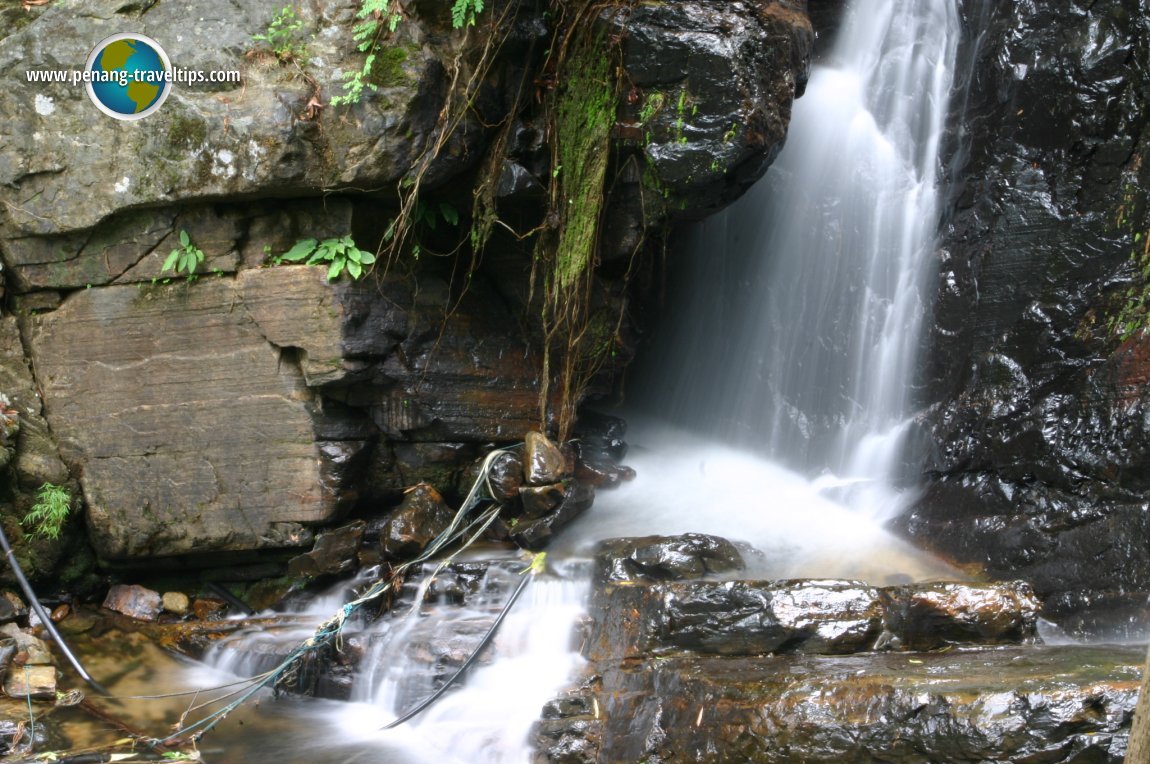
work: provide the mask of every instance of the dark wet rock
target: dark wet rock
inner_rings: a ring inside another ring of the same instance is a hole
[[[582,410],[572,433],[582,458],[591,455],[605,454],[620,460],[626,456],[628,445],[625,439],[627,428],[626,420],[619,417],[591,410]]]
[[[568,463],[559,447],[554,444],[544,435],[535,431],[527,432],[524,447],[524,480],[528,486],[541,486],[555,483],[569,475]]]
[[[1125,617],[1129,594],[1150,592],[1150,548],[1145,508],[1150,440],[1150,340],[1138,334],[1123,339],[1109,326],[1127,299],[1145,298],[1144,244],[1150,231],[1149,101],[1150,5],[1142,0],[1026,2],[963,4],[962,80],[950,172],[954,193],[939,242],[939,278],[930,330],[924,431],[928,490],[899,525],[912,540],[958,562],[980,566],[990,577],[1028,579],[1045,602],[1064,605],[1045,614],[1072,628],[1106,620],[1082,611],[1115,608]]]
[[[198,597],[192,601],[192,611],[196,618],[202,621],[214,620],[222,617],[227,613],[228,607],[227,603],[222,600],[211,597]]]
[[[576,464],[575,477],[579,480],[590,484],[597,488],[614,488],[637,477],[634,469],[625,465],[618,464],[611,458],[600,456],[585,456],[581,454]]]
[[[572,482],[568,486],[564,497],[556,509],[549,514],[534,520],[518,520],[510,528],[509,534],[512,541],[521,548],[531,551],[540,551],[550,543],[555,533],[589,509],[594,502],[594,488],[584,483]]]
[[[580,760],[615,764],[713,762],[760,762],[767,764],[862,762],[977,764],[994,761],[1064,764],[1091,762],[1122,764],[1144,651],[1137,648],[1010,648],[979,652],[749,658],[663,656],[659,659],[596,665],[602,684],[597,695],[601,729],[589,729],[581,742],[575,724],[568,727],[565,751],[582,745],[601,754]],[[542,739],[540,761],[563,761],[546,758],[547,740]]]
[[[593,764],[598,761],[601,748],[602,721],[599,713],[597,697],[590,694],[572,694],[548,701],[543,708],[540,722],[533,728],[532,735],[536,748],[532,761],[538,764]]]
[[[429,485],[421,483],[410,490],[399,507],[391,514],[383,528],[380,537],[381,549],[386,559],[403,560],[415,557],[440,533],[446,528],[455,514],[435,489]]]
[[[619,109],[618,142],[643,157],[652,177],[623,177],[607,209],[621,208],[629,201],[642,200],[649,220],[673,216],[700,217],[714,212],[731,202],[764,173],[781,148],[789,120],[792,100],[806,86],[813,33],[803,4],[774,0],[748,2],[721,0],[692,0],[634,5],[612,17],[623,42],[625,80],[631,87]],[[627,252],[628,238],[622,235],[619,252]],[[638,185],[646,181],[646,200],[640,194]]]
[[[1038,603],[1027,585],[1019,583],[990,585],[932,584],[879,588],[853,581],[827,580],[765,581],[683,581],[648,584],[635,580],[598,584],[591,600],[592,627],[584,652],[593,660],[633,658],[666,650],[687,650],[710,655],[759,655],[794,652],[828,654],[842,654],[884,649],[930,649],[954,644],[969,645],[1017,644],[1035,640]]]
[[[595,580],[600,583],[643,580],[665,581],[700,578],[708,574],[728,573],[744,569],[743,557],[735,545],[723,538],[694,533],[677,536],[658,536],[612,539],[601,542],[595,550]]]
[[[1037,620],[1041,605],[1028,584],[1021,583],[988,585],[950,584],[942,583],[890,588],[886,590],[891,600],[886,613],[887,630],[898,635],[905,649],[928,650],[950,644],[1015,644],[1035,638]]]
[[[550,485],[536,486],[525,486],[520,489],[518,494],[520,499],[523,520],[536,520],[552,512],[558,508],[568,493],[568,486],[562,482]]]
[[[489,472],[488,483],[495,499],[502,502],[509,502],[518,496],[524,479],[522,459],[516,453],[508,451],[495,458]]]
[[[296,577],[300,576],[339,575],[352,571],[358,565],[358,554],[363,537],[366,524],[361,520],[342,527],[319,535],[312,550],[289,561],[288,568],[289,575]]]
[[[159,593],[139,585],[114,585],[109,590],[102,606],[135,619],[147,621],[155,620],[162,609],[162,599]]]

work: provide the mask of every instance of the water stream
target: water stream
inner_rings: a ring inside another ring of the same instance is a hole
[[[939,152],[959,33],[955,0],[870,0],[853,4],[828,64],[816,68],[805,95],[796,105],[786,147],[765,181],[727,212],[693,231],[697,244],[678,267],[690,288],[675,298],[676,316],[657,351],[658,364],[641,384],[655,417],[633,428],[631,458],[640,478],[618,491],[601,493],[593,509],[566,532],[551,555],[558,565],[581,558],[598,538],[691,531],[708,532],[751,543],[764,553],[747,574],[760,577],[851,577],[885,584],[954,574],[883,532],[880,522],[906,500],[904,441],[913,411],[912,389],[938,216]],[[528,733],[543,704],[576,676],[581,661],[569,642],[586,587],[577,576],[541,577],[499,632],[494,659],[424,715],[394,732],[377,730],[430,688],[408,661],[412,630],[442,629],[464,640],[477,629],[469,620],[497,605],[498,595],[442,622],[412,617],[404,627],[380,627],[370,635],[367,664],[377,667],[356,679],[353,704],[313,704],[311,729],[323,736],[305,752],[289,732],[269,743],[282,761],[323,761],[317,750],[339,750],[333,761],[523,762],[529,760]],[[207,683],[256,669],[237,663],[235,649],[219,651],[216,668],[196,680]]]

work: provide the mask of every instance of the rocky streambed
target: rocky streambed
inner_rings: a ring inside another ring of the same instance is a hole
[[[1044,644],[1038,632],[1040,603],[1025,583],[932,582],[877,586],[861,581],[818,579],[759,581],[737,578],[754,550],[718,537],[688,534],[602,541],[592,560],[565,567],[566,574],[592,578],[586,616],[575,627],[571,648],[586,659],[568,689],[543,706],[531,734],[535,762],[1121,762],[1141,676],[1141,646]],[[346,761],[355,756],[391,756],[387,761],[418,762],[403,731],[375,732],[393,713],[367,701],[356,687],[376,664],[403,664],[400,706],[411,705],[443,684],[476,649],[519,577],[523,563],[502,556],[453,563],[425,587],[415,573],[388,615],[352,625],[337,656],[302,690],[313,697],[264,695],[199,741],[206,761],[230,761],[269,748],[294,761]],[[107,680],[115,696],[155,694],[225,683],[269,667],[312,631],[318,616],[281,613],[251,619],[163,615],[158,623],[81,607],[60,621],[94,674]],[[189,713],[189,698],[135,701],[89,697],[77,708],[66,692],[84,689],[77,676],[63,674],[56,697],[34,701],[38,750],[74,750],[99,744],[113,720],[126,730],[160,737]],[[516,632],[481,649],[480,667],[519,659]],[[5,704],[7,750],[27,719],[26,702]],[[516,605],[532,631],[544,628],[544,615],[527,601]],[[466,679],[443,703],[476,703]],[[337,716],[366,728],[361,740],[332,723]],[[180,657],[209,657],[216,670]],[[508,700],[525,687],[504,687]]]

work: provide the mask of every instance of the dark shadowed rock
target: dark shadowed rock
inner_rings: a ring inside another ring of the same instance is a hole
[[[562,482],[550,485],[538,486],[524,486],[519,490],[519,494],[524,520],[536,520],[558,508],[569,490],[567,485]]]
[[[617,131],[623,145],[642,155],[652,176],[645,179],[623,175],[621,187],[616,189],[620,204],[641,199],[649,220],[668,216],[703,217],[730,203],[763,174],[783,146],[793,98],[806,86],[813,35],[804,4],[774,0],[688,0],[675,2],[637,4],[611,17],[623,38],[623,66],[630,89],[620,107]],[[645,182],[647,199],[642,199],[637,186]]]
[[[555,533],[591,507],[594,500],[594,489],[587,484],[576,482],[568,484],[564,498],[551,513],[534,520],[518,520],[510,529],[510,539],[521,548],[531,551],[540,551],[550,543]]]
[[[366,525],[362,520],[334,530],[319,534],[311,551],[290,560],[288,564],[288,571],[291,576],[301,576],[338,575],[352,571],[358,565],[358,554],[363,537]]]
[[[1150,486],[1144,466],[1150,458],[1150,341],[1136,331],[1124,340],[1111,324],[1129,300],[1145,304],[1150,177],[1147,87],[1150,83],[1150,4],[1142,0],[1027,0],[1012,3],[962,2],[964,26],[959,107],[952,165],[953,199],[942,230],[934,314],[930,329],[926,399],[932,405],[925,417],[928,489],[900,524],[913,540],[959,562],[979,566],[992,578],[1025,578],[1048,605],[1046,616],[1088,632],[1106,618],[1081,615],[1084,610],[1109,610],[1125,622],[1150,590],[1150,555],[1145,498]]]
[[[612,539],[600,542],[595,552],[595,580],[601,583],[638,580],[663,581],[700,578],[708,574],[727,573],[744,569],[744,559],[735,545],[723,538],[694,533],[677,536],[653,536],[634,538]]]
[[[414,558],[440,533],[446,529],[455,513],[446,503],[438,492],[429,485],[422,483],[410,489],[399,507],[390,516],[380,534],[381,550],[388,560],[402,560]]]

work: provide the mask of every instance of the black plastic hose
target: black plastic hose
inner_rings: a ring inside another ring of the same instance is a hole
[[[49,614],[45,611],[17,561],[2,526],[0,526],[0,544],[23,592],[47,631],[71,665],[90,687],[100,694],[106,696],[110,695],[109,691],[89,675],[78,659],[72,652],[57,629]]]
[[[474,651],[456,672],[440,687],[431,695],[392,722],[381,728],[383,730],[392,729],[410,720],[436,702],[464,674],[477,658],[479,654],[490,641],[533,575],[529,572],[524,574],[522,579]]]

